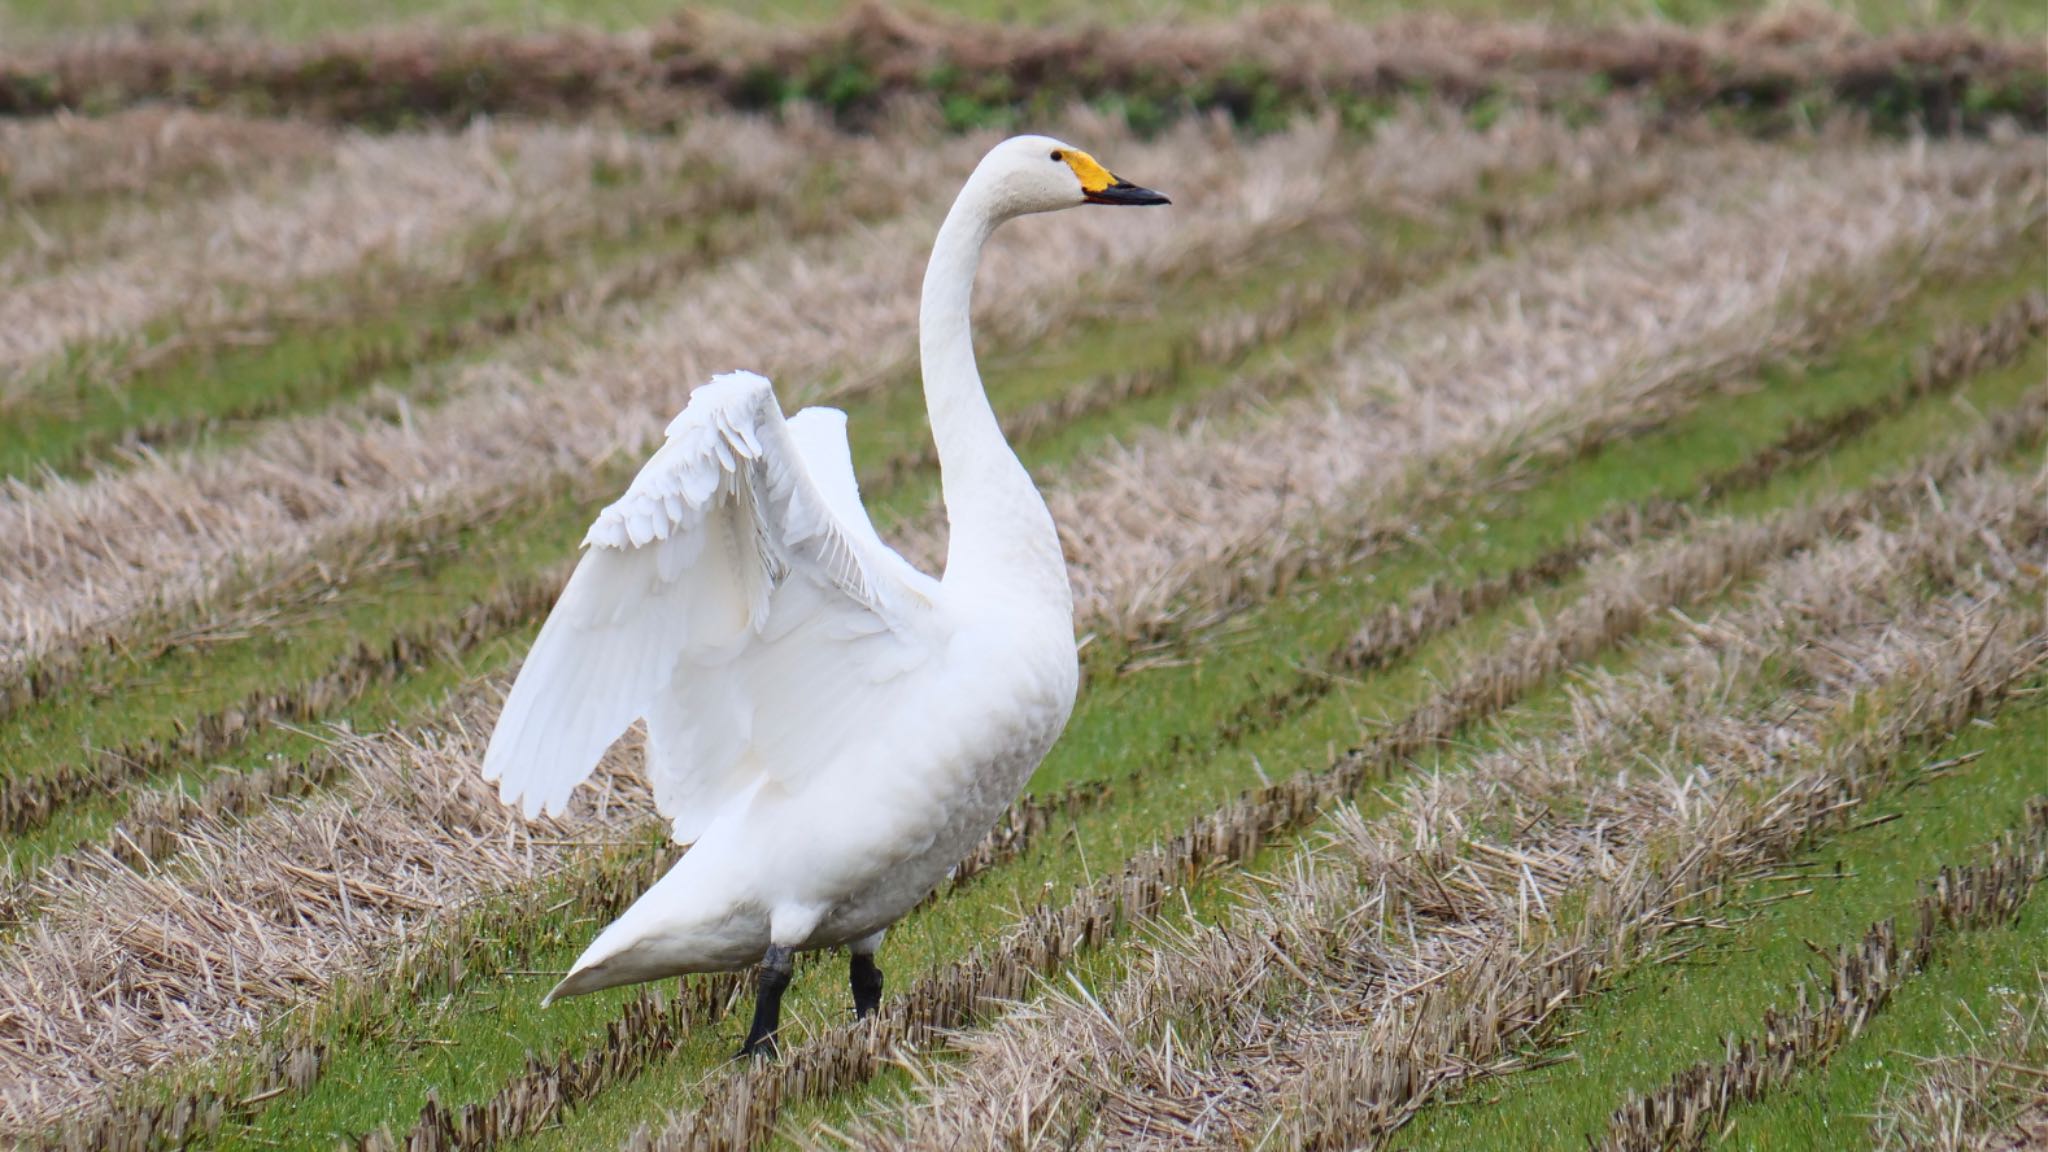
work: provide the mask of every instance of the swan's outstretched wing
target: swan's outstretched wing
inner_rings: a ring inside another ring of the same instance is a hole
[[[585,537],[587,550],[532,648],[503,709],[484,759],[484,775],[530,816],[561,810],[606,750],[633,722],[646,716],[663,755],[650,757],[657,802],[682,839],[692,838],[714,808],[760,770],[746,767],[757,718],[781,720],[786,700],[755,698],[781,689],[751,671],[761,665],[804,666],[813,674],[860,684],[888,676],[878,665],[896,664],[929,617],[934,583],[882,543],[861,507],[840,412],[810,409],[785,422],[768,381],[750,372],[721,375],[699,389],[623,497],[604,510]],[[869,638],[891,641],[897,651],[877,657]]]

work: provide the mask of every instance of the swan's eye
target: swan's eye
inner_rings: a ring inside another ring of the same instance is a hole
[[[1050,159],[1055,162],[1063,162],[1065,158],[1063,151],[1055,150],[1050,153]]]

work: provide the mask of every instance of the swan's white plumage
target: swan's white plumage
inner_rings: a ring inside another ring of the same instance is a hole
[[[505,800],[532,814],[561,811],[613,741],[637,720],[647,725],[648,771],[657,806],[691,851],[593,942],[550,998],[674,974],[750,965],[768,948],[866,947],[935,886],[1011,801],[1064,726],[1079,685],[1070,593],[1056,529],[1035,486],[1005,441],[973,362],[970,297],[983,241],[1003,219],[1086,202],[1161,202],[1157,196],[1118,182],[1085,154],[1045,137],[1019,137],[997,146],[976,169],[942,227],[926,274],[920,313],[920,352],[951,537],[944,581],[921,574],[881,541],[861,504],[842,412],[811,408],[785,420],[768,380],[747,371],[720,375],[696,391],[624,495],[596,518],[580,561],[509,694],[482,766]]]
[[[697,391],[624,495],[601,513],[586,535],[587,550],[526,660],[485,755],[484,774],[530,816],[561,810],[609,746],[637,719],[649,718],[658,752],[649,762],[659,810],[674,822],[679,840],[695,839],[714,807],[767,765],[746,759],[755,719],[783,720],[800,705],[780,701],[747,670],[810,619],[831,619],[846,642],[818,646],[807,657],[849,684],[872,683],[880,670],[901,670],[901,647],[858,643],[883,631],[909,636],[930,612],[930,580],[881,543],[859,502],[842,413],[811,409],[785,422],[768,381],[752,372],[719,376]],[[834,595],[783,596],[775,612],[777,590],[791,580],[806,581]]]

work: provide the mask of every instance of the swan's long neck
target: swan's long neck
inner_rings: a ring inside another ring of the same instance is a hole
[[[949,531],[946,584],[995,584],[1018,593],[1042,593],[1052,604],[1071,604],[1066,572],[1054,524],[1031,478],[1006,441],[979,376],[971,336],[971,294],[983,246],[998,221],[972,181],[940,228],[923,284],[920,315],[920,347],[925,396],[939,460]]]

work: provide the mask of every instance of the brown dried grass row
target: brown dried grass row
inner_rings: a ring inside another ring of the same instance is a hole
[[[1565,457],[1695,402],[1715,385],[1829,342],[1839,327],[1868,327],[1907,296],[1918,272],[1902,254],[1932,247],[1926,265],[1979,263],[2005,246],[2036,214],[2027,197],[2038,172],[1963,150],[1925,168],[1904,154],[1875,151],[1796,159],[1773,155],[1770,171],[1749,170],[1733,156],[1655,212],[1597,244],[1540,239],[1515,259],[1487,263],[1459,281],[1399,301],[1354,336],[1320,388],[1274,405],[1261,419],[1141,436],[1047,493],[1072,563],[1078,605],[1120,634],[1139,639],[1227,614],[1234,603],[1259,601],[1383,531],[1399,532],[1394,510],[1482,484],[1488,460]]]
[[[1367,312],[1448,273],[1453,267],[1498,255],[1510,246],[1569,222],[1601,219],[1650,205],[1670,191],[1679,173],[1655,163],[1623,165],[1596,175],[1576,173],[1561,189],[1524,195],[1488,208],[1479,221],[1441,243],[1416,252],[1382,253],[1371,248],[1372,237],[1333,237],[1331,242],[1362,243],[1358,261],[1333,278],[1287,283],[1269,305],[1236,309],[1173,341],[1165,362],[1097,378],[1084,387],[999,417],[1012,445],[1026,446],[1079,420],[1182,387],[1192,369],[1234,371],[1233,379],[1177,408],[1163,426],[1176,429],[1231,416],[1311,386],[1334,348],[1257,370],[1239,371],[1258,351],[1333,318]],[[879,473],[890,480],[937,465],[936,449],[928,447],[891,459]]]
[[[2029,988],[2015,989],[1995,1020],[1956,1021],[1966,1034],[1961,1050],[1933,1057],[1909,1056],[1919,1067],[1886,1086],[1873,1121],[1874,1146],[1883,1152],[2021,1152],[2048,1144],[2048,1016],[2048,969],[2037,969]]]
[[[663,1054],[688,1027],[713,1024],[729,1010],[743,984],[737,973],[689,981],[672,1002],[656,994],[629,1000],[595,1052],[533,1059],[485,1104],[446,1108],[436,1103],[424,1110],[418,1127],[423,1133],[449,1131],[449,1138],[499,1139],[540,1109],[556,1109],[591,1097],[604,1086],[631,1077],[645,1061]],[[65,1121],[42,1147],[45,1152],[157,1152],[185,1147],[285,1095],[307,1092],[325,1070],[328,1041],[310,1019],[267,1047],[250,1072],[226,1088],[199,1088],[129,1101],[116,1096],[78,1118]],[[370,1028],[409,1001],[454,993],[476,973],[490,975],[505,965],[504,945],[538,938],[548,915],[544,901],[521,902],[487,919],[469,914],[422,940],[408,942],[377,980],[341,984],[330,992],[323,1013]],[[665,841],[647,840],[626,851],[604,854],[588,866],[564,871],[549,890],[550,897],[601,919],[615,917],[675,862],[677,850]],[[363,1139],[372,1148],[379,1133]]]
[[[1003,76],[1001,103],[1125,97],[1170,109],[1216,109],[1247,117],[1275,102],[1296,106],[1395,98],[1425,89],[1462,102],[1502,94],[1540,104],[1582,107],[1595,83],[1646,93],[1675,108],[1725,105],[1768,111],[1821,95],[1895,117],[1908,110],[1939,124],[1982,121],[1971,94],[1982,92],[2030,125],[2048,120],[2033,82],[2045,68],[2039,46],[1995,41],[1958,28],[1870,37],[1839,19],[1802,13],[1732,21],[1697,31],[1665,24],[1593,29],[1550,24],[1411,19],[1362,23],[1292,7],[1225,21],[1038,28],[965,22],[864,3],[834,25],[791,32],[687,16],[641,36],[567,31],[539,35],[370,33],[298,45],[207,38],[106,38],[24,51],[0,67],[0,113],[22,115],[109,101],[241,101],[304,115],[381,124],[422,116],[461,119],[481,114],[580,115],[601,107],[644,122],[670,124],[712,103],[761,108],[795,91],[835,100],[850,119],[870,116],[894,97],[927,92],[984,98],[980,77]],[[861,95],[829,89],[831,78],[851,75]]]
[[[1778,439],[1747,459],[1710,475],[1688,499],[1657,498],[1629,503],[1603,515],[1560,545],[1509,571],[1468,581],[1433,580],[1400,603],[1380,609],[1324,658],[1259,698],[1240,704],[1216,729],[1216,743],[1225,748],[1287,721],[1333,691],[1340,676],[1368,673],[1400,661],[1423,644],[1474,617],[1581,572],[1596,560],[1613,558],[1693,522],[1699,506],[1735,493],[1762,488],[1785,469],[1809,461],[1918,399],[1950,393],[1975,375],[2012,362],[2048,324],[2048,298],[2035,292],[2012,304],[1981,325],[1958,325],[1939,333],[1892,391],[1826,415],[1797,420]],[[2035,391],[2011,409],[1999,413],[1957,447],[1902,475],[1887,478],[1866,491],[1834,504],[1806,531],[1826,532],[1869,516],[1894,514],[1928,482],[1937,485],[2039,441],[2048,430],[2048,391]],[[954,889],[1024,853],[1060,821],[1171,770],[1170,762],[1137,767],[1120,782],[1086,781],[1045,796],[1026,794],[1013,803],[989,835],[957,866],[949,881]]]
[[[1687,499],[1655,499],[1635,502],[1606,514],[1564,544],[1511,571],[1469,582],[1433,581],[1410,596],[1405,604],[1388,606],[1356,632],[1345,647],[1341,665],[1348,671],[1367,671],[1386,666],[1457,623],[1578,572],[1594,557],[1683,526],[1697,507],[1736,493],[1759,490],[1785,471],[1823,457],[1853,437],[1925,399],[1950,394],[1975,377],[2013,363],[2048,327],[2048,294],[2032,292],[1981,324],[1955,325],[1937,335],[1895,387],[1876,397],[1821,416],[1800,418],[1769,445],[1740,462],[1711,474]],[[2040,396],[2000,423],[1992,438],[2001,453],[2038,434]]]
[[[116,793],[135,782],[231,754],[267,727],[320,722],[372,687],[401,679],[428,661],[455,658],[482,642],[546,612],[560,590],[560,572],[504,584],[457,615],[438,618],[398,634],[380,648],[358,645],[332,667],[303,682],[273,690],[260,690],[229,706],[197,715],[170,738],[145,738],[109,748],[91,749],[47,773],[0,780],[0,832],[17,834],[39,828],[66,805],[91,796]],[[162,833],[186,819],[246,811],[257,797],[306,792],[332,779],[335,767],[331,757],[316,757],[302,770],[240,774],[209,781],[196,798],[180,791],[146,794],[152,803],[139,807],[123,825],[124,850],[137,863],[160,858],[169,845]]]
[[[1589,137],[1575,145],[1542,126],[1512,124],[1486,138],[1453,132],[1449,138],[1421,121],[1404,121],[1389,126],[1386,157],[1412,150],[1430,155],[1432,163],[1375,175],[1379,188],[1359,189],[1361,194],[1423,201],[1460,194],[1476,181],[1474,170],[1527,170],[1552,161],[1598,175],[1617,165],[1627,168],[1628,152],[1600,146],[1601,136]],[[103,642],[114,650],[128,650],[150,643],[138,634],[161,626],[124,618],[47,647],[32,660],[16,657],[0,674],[0,714],[27,701],[45,698],[70,683],[87,657],[86,648]],[[233,629],[233,616],[261,616],[292,586],[315,576],[324,581],[349,566],[332,553],[346,546],[346,541],[323,544],[324,554],[288,564],[243,589],[235,605],[213,610],[215,627]],[[492,519],[524,498],[519,489],[504,489],[478,507],[422,516],[396,525],[374,525],[372,538],[381,546],[385,534],[429,541],[447,525]],[[1510,216],[1504,230],[1523,220],[1529,228],[1568,216],[1568,209],[1550,206],[1559,201],[1578,202],[1588,186],[1635,186],[1630,180],[1576,180],[1558,195],[1533,197]],[[1058,413],[1050,409],[1030,409],[1013,420],[1012,428],[1026,438],[1043,433]],[[503,375],[518,377],[548,371],[546,364],[512,362],[500,369]],[[136,514],[125,510],[134,501],[124,499],[93,514],[111,517]],[[888,376],[879,365],[856,379],[854,386],[865,387]],[[376,414],[392,425],[413,419],[410,411]],[[1131,383],[1133,395],[1153,386],[1148,380]],[[587,498],[598,501],[609,493],[591,486]],[[885,464],[884,478],[911,463]],[[167,607],[141,616],[179,614]],[[591,367],[586,376],[618,371]],[[1198,244],[1190,250],[1199,259],[1203,250]],[[50,509],[39,509],[35,517],[50,516]]]
[[[1908,938],[1902,944],[1898,922],[1891,918],[1871,925],[1856,944],[1837,947],[1826,975],[1812,982],[1801,981],[1790,1009],[1766,1009],[1760,1035],[1727,1037],[1723,1059],[1698,1061],[1646,1096],[1634,1096],[1613,1114],[1597,1146],[1600,1152],[1657,1152],[1704,1147],[1736,1104],[1763,1099],[1808,1066],[1823,1061],[1860,1032],[1907,980],[1928,966],[1951,935],[2012,922],[2048,868],[2048,797],[2031,802],[2024,836],[2000,840],[1978,862],[1958,868],[1945,866],[1925,886],[1908,921]]]
[[[1973,364],[1970,373],[1988,371],[2016,356],[2026,343],[2012,339],[2015,331],[2037,331],[2048,322],[2048,300],[2031,294],[1983,325],[1957,327],[1942,334],[1895,390],[1827,416],[1796,421],[1779,439],[1746,460],[1710,475],[1688,500],[1656,499],[1633,502],[1604,515],[1557,547],[1509,571],[1467,582],[1432,581],[1401,603],[1380,609],[1322,660],[1261,697],[1241,705],[1217,726],[1217,743],[1224,748],[1287,721],[1333,691],[1339,675],[1368,673],[1388,666],[1472,618],[1578,574],[1592,564],[1641,547],[1695,521],[1699,504],[1766,485],[1783,469],[1822,453],[1875,422],[1861,413],[1896,411],[1901,392],[1923,397],[1948,393],[1970,377],[1946,375],[1954,365]],[[2013,408],[1999,413],[1954,450],[1834,506],[1808,529],[1822,532],[1872,516],[1895,514],[1918,489],[1976,470],[2048,435],[2048,391],[2036,391]],[[1135,768],[1123,781],[1084,781],[1048,795],[1027,794],[1014,801],[995,828],[953,872],[949,887],[957,888],[1021,855],[1065,818],[1101,806],[1120,791],[1136,790],[1172,767],[1168,762]],[[1995,358],[1958,354],[1965,349],[2003,349]]]
[[[1915,638],[1923,649],[1907,659],[1907,676],[1870,685],[1876,691],[1910,685],[1891,700],[1892,713],[1878,730],[1810,758],[1805,773],[1784,785],[1762,780],[1760,797],[1715,796],[1697,777],[1637,790],[1636,816],[1680,827],[1644,848],[1630,843],[1643,835],[1613,816],[1623,805],[1612,797],[1599,804],[1600,822],[1580,833],[1599,854],[1579,929],[1533,949],[1507,942],[1492,963],[1458,970],[1407,1012],[1374,1015],[1370,1027],[1337,1037],[1340,1050],[1318,1052],[1304,1062],[1306,1082],[1271,1086],[1281,1093],[1297,1093],[1284,1139],[1304,1149],[1350,1147],[1384,1138],[1439,1092],[1475,1077],[1512,1069],[1523,1062],[1507,1056],[1511,1046],[1542,1039],[1558,1022],[1557,1012],[1602,985],[1607,975],[1660,952],[1660,937],[1693,929],[1708,915],[1721,883],[1782,865],[1817,837],[1844,826],[1859,804],[1903,775],[1910,782],[1915,751],[1986,711],[2042,662],[2041,613],[2030,606],[1988,624],[1954,611]],[[1510,909],[1538,892],[1515,890],[1511,873],[1496,891]],[[1768,719],[1749,730],[1752,740],[1779,735]],[[1537,901],[1555,908],[1570,890],[1550,890]],[[1659,867],[1650,853],[1661,845],[1676,865]],[[1430,1042],[1402,1051],[1399,1041],[1422,1033]],[[1505,858],[1510,870],[1532,864],[1523,853]],[[1737,780],[1757,782],[1745,764],[1732,769]],[[1970,648],[1981,646],[1990,663],[1979,664]],[[1741,748],[1727,750],[1740,765]]]
[[[1581,708],[1597,727],[1560,742],[1536,741],[1488,755],[1462,773],[1409,784],[1391,814],[1371,824],[1343,817],[1330,844],[1249,888],[1238,914],[1217,930],[1193,926],[1139,952],[1122,983],[1104,993],[1050,994],[967,1041],[969,1060],[923,1085],[920,1100],[830,1140],[875,1147],[1204,1146],[1278,1136],[1287,1147],[1352,1147],[1374,1142],[1448,1084],[1513,1065],[1511,1045],[1540,1036],[1559,1010],[1680,923],[1730,876],[1782,859],[1884,782],[1919,740],[1939,739],[2041,664],[2040,569],[2011,589],[1975,576],[1954,562],[1991,523],[1999,539],[1983,548],[2037,560],[2048,537],[2037,485],[1999,484],[1953,495],[1969,512],[1938,511],[1903,534],[1877,532],[1787,563],[1741,607],[1703,622],[1692,640]],[[1815,678],[1795,710],[1766,706],[1738,721],[1723,714],[1731,688],[1821,635],[1866,659],[1857,675],[1821,668],[1812,656],[1793,660]],[[1874,695],[1898,706],[1836,743],[1801,734],[1853,717],[1854,701]],[[1912,608],[1930,565],[1974,587],[1958,599]],[[699,1137],[721,1119],[679,1117],[662,1147],[719,1147]],[[1649,770],[1609,781],[1599,757],[1645,752]],[[1552,926],[1550,912],[1568,900],[1585,911],[1565,929]],[[1786,619],[1787,593],[1821,594],[1806,613]],[[1648,713],[1650,695],[1679,702]],[[1193,877],[1191,870],[1168,873],[1166,887]],[[1895,568],[1900,547],[1920,555]]]
[[[473,769],[490,714],[460,704],[445,731],[408,736],[334,737],[346,776],[340,785],[299,803],[274,804],[256,817],[234,822],[192,821],[178,829],[175,862],[140,872],[109,850],[76,853],[65,872],[38,875],[28,893],[43,912],[5,944],[11,1005],[0,1025],[0,1119],[19,1126],[41,1124],[174,1057],[204,1053],[224,1038],[259,1027],[284,1005],[327,993],[350,973],[396,964],[404,979],[458,979],[477,941],[423,947],[420,928],[518,883],[536,884],[591,859],[590,844],[639,834],[650,806],[643,785],[617,756],[600,770],[598,791],[568,819],[529,825],[501,806]],[[643,892],[659,853],[645,852],[589,874],[601,892],[584,894],[581,875],[569,887],[598,904],[607,892]],[[338,1004],[385,994],[372,987],[334,992]],[[418,967],[414,952],[447,965]]]
[[[1512,678],[1479,692],[1479,676],[1470,675],[1397,726],[1326,768],[1303,771],[1285,782],[1246,792],[1164,844],[1145,850],[1062,905],[1041,904],[996,946],[920,980],[873,1019],[871,1027],[834,1029],[789,1053],[777,1069],[753,1069],[714,1086],[704,1107],[676,1116],[665,1132],[634,1143],[636,1150],[747,1147],[771,1130],[783,1102],[830,1094],[869,1077],[900,1050],[922,1050],[946,1030],[961,1027],[1003,1001],[1026,996],[1041,975],[1054,971],[1075,954],[1169,908],[1174,891],[1209,869],[1246,860],[1274,835],[1299,827],[1370,780],[1391,775],[1400,761],[1517,697]],[[1959,513],[1942,517],[1937,528],[1903,541],[1863,542],[1862,556],[1883,558],[1852,569],[1849,582],[1878,582],[1912,559],[1928,560],[1975,539],[1986,518]],[[1763,637],[1737,649],[1747,657],[1778,651],[1807,635],[1842,626],[1870,607],[1867,597],[1839,596],[1819,603],[1814,614],[1781,627],[1775,610],[1740,626]],[[1003,1083],[967,1094],[1004,1102],[989,1109],[999,1124],[1033,1115]],[[1499,675],[1511,678],[1543,658],[1536,654],[1526,661],[1495,661]],[[1612,589],[1613,603],[1628,603],[1629,573],[1622,573]],[[941,1123],[947,1137],[982,1147],[983,1140]],[[2009,511],[2022,495],[2008,488],[1997,507]],[[1552,640],[1540,626],[1538,651],[1573,642]],[[1452,699],[1464,701],[1474,715],[1453,716]],[[1671,569],[1648,566],[1654,577],[1673,578]],[[1719,571],[1719,557],[1707,552],[1707,571]],[[1605,618],[1587,610],[1575,618],[1586,623]],[[1740,540],[1754,539],[1754,533],[1732,532]]]
[[[390,422],[404,421],[414,405],[432,399],[437,379],[449,374],[437,364],[470,350],[555,328],[587,327],[597,315],[643,301],[764,242],[830,233],[896,207],[874,196],[823,207],[802,203],[809,178],[846,162],[845,149],[806,149],[801,160],[813,167],[768,178],[760,169],[729,170],[708,165],[685,183],[600,191],[578,204],[513,222],[508,234],[484,247],[468,242],[461,261],[432,269],[382,265],[358,269],[345,292],[316,282],[308,292],[279,291],[236,306],[232,315],[188,316],[160,340],[142,336],[86,347],[62,370],[72,390],[135,388],[135,377],[178,359],[263,342],[311,327],[338,328],[399,311],[405,302],[448,293],[500,292],[506,304],[420,332],[350,343],[328,372],[330,391],[360,392],[373,383],[384,385],[355,404],[358,415]],[[76,474],[107,462],[148,467],[159,454],[191,445],[211,429],[264,422],[306,405],[290,391],[282,391],[188,416],[136,421],[77,444],[70,456],[49,461],[55,470]],[[536,290],[517,282],[541,263],[573,263],[581,250],[680,227],[700,228],[687,251],[583,267],[576,278]]]
[[[479,126],[456,135],[350,136],[339,141],[329,162],[302,176],[232,188],[189,205],[133,209],[137,223],[115,223],[133,238],[104,257],[60,268],[0,295],[0,402],[15,399],[43,381],[54,357],[69,347],[135,336],[151,321],[173,312],[188,326],[220,326],[246,313],[245,297],[346,274],[374,261],[455,279],[466,255],[454,239],[493,223],[578,218],[578,204],[593,195],[599,170],[671,173],[709,158],[745,131],[728,118],[673,144],[636,137],[614,129]]]
[[[0,120],[0,202],[8,219],[0,224],[0,284],[16,284],[84,259],[102,258],[121,245],[143,241],[153,216],[121,210],[125,204],[191,197],[232,182],[251,184],[316,167],[331,159],[335,143],[333,130],[315,124],[146,106],[102,116],[60,116],[32,121]],[[80,221],[52,215],[46,209],[60,202],[76,204],[82,199],[90,206]]]
[[[0,641],[14,665],[205,597],[239,573],[290,562],[350,535],[374,535],[421,513],[528,492],[562,474],[587,474],[643,450],[690,388],[713,373],[745,364],[778,375],[790,405],[821,392],[836,366],[859,366],[839,387],[901,377],[913,359],[914,296],[929,225],[907,218],[824,244],[772,250],[731,264],[612,324],[601,342],[558,356],[506,357],[463,373],[449,402],[390,423],[328,415],[283,421],[227,453],[171,458],[86,484],[54,483],[0,499]],[[1242,253],[1263,237],[1338,206],[1408,191],[1423,198],[1469,188],[1484,172],[1540,166],[1628,138],[1626,124],[1579,132],[1551,123],[1513,120],[1483,135],[1418,116],[1388,125],[1381,147],[1341,157],[1327,125],[1246,143],[1192,125],[1159,141],[1119,143],[1108,125],[1067,124],[1140,169],[1171,170],[1207,192],[1198,205],[1169,220],[1080,213],[1060,222],[1060,244],[1039,244],[1028,220],[992,248],[983,281],[985,312],[1025,340],[1071,318],[1075,266],[1090,266],[1110,278]],[[931,148],[905,150],[889,179],[900,186],[948,190],[985,139],[949,139]]]
[[[261,171],[275,165],[312,159],[333,143],[331,130],[318,125],[152,106],[93,116],[69,116],[0,122],[0,199],[18,208],[59,199],[110,193],[132,194],[201,177],[211,181],[246,178],[251,169]]]

